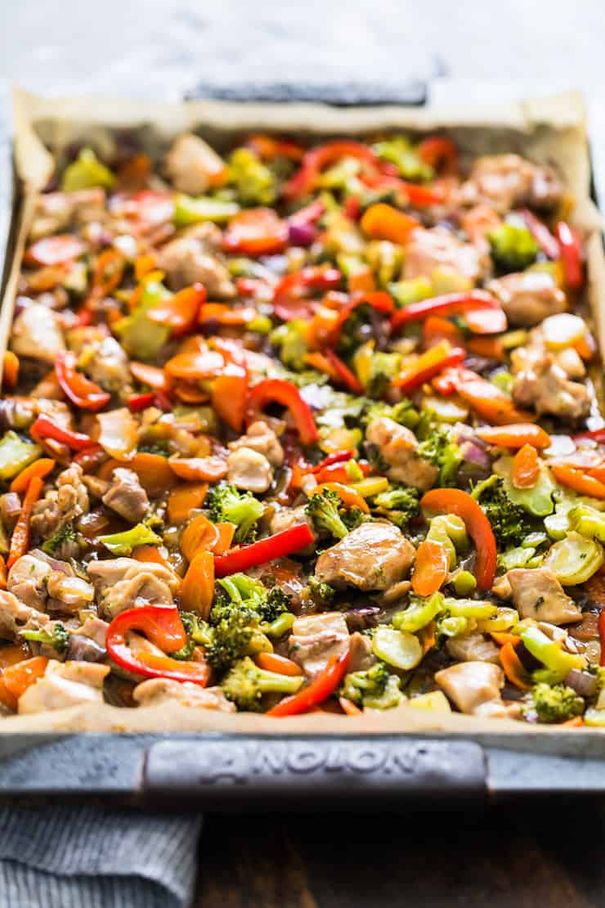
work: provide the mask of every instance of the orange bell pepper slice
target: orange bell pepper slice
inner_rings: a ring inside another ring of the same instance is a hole
[[[159,564],[172,570],[174,570],[168,560],[161,553],[157,546],[151,545],[144,545],[136,548],[132,553],[130,557],[140,562],[150,562]]]
[[[168,494],[167,509],[167,515],[170,523],[174,525],[178,525],[185,522],[189,519],[192,510],[201,508],[205,500],[209,484],[202,482],[179,485]]]
[[[452,346],[462,347],[465,342],[464,334],[453,322],[446,318],[441,316],[436,315],[427,317],[423,324],[423,345],[428,348],[443,340],[448,340]]]
[[[342,696],[338,698],[338,702],[344,714],[348,716],[354,716],[361,715],[364,711],[349,699]]]
[[[482,590],[491,589],[495,578],[497,554],[496,540],[489,520],[480,506],[468,493],[458,489],[434,489],[424,494],[420,502],[421,508],[425,511],[436,513],[453,513],[464,521],[467,531],[472,539],[476,549],[476,557],[475,572],[478,588]]]
[[[429,596],[438,591],[447,579],[449,572],[449,553],[442,543],[427,539],[421,542],[417,549],[412,578],[412,587],[416,595],[423,597]]]
[[[166,457],[148,452],[139,452],[130,460],[126,462],[127,467],[136,473],[142,486],[151,497],[155,497],[172,488],[176,485],[175,474],[171,468]],[[110,480],[114,469],[126,464],[114,459],[110,459],[101,466],[97,474],[102,479]]]
[[[43,479],[52,471],[56,464],[56,460],[49,458],[41,458],[21,471],[15,479],[11,482],[10,491],[22,494],[26,491],[31,479],[36,476]]]
[[[592,476],[585,473],[582,469],[565,464],[551,464],[550,467],[552,473],[558,483],[579,493],[580,494],[599,499],[605,499],[605,484]]]
[[[21,512],[13,530],[7,564],[9,570],[15,562],[28,551],[31,533],[30,521],[34,505],[40,497],[43,487],[43,479],[38,476],[33,476],[29,482],[24,497]]]
[[[182,552],[189,561],[192,561],[198,551],[202,550],[213,552],[215,545],[219,542],[220,534],[218,528],[210,521],[205,516],[200,514],[194,518],[183,530],[180,537],[180,548]]]
[[[451,380],[454,390],[467,402],[477,415],[486,421],[498,425],[505,425],[532,421],[531,415],[516,408],[511,398],[499,388],[470,370],[461,369],[452,371]]]
[[[214,380],[211,389],[211,404],[218,418],[237,433],[241,433],[244,423],[246,411],[248,388],[247,371],[235,363],[228,363],[224,369],[224,373]]]
[[[525,489],[532,488],[536,485],[540,472],[540,464],[536,448],[528,444],[526,444],[518,450],[513,459],[511,480],[514,487],[518,489]]]
[[[203,619],[207,618],[211,610],[214,593],[214,556],[211,552],[202,550],[195,554],[190,563],[181,587],[181,606],[184,610],[199,613]]]
[[[19,373],[20,364],[19,359],[15,353],[11,351],[6,351],[3,356],[2,373],[2,382],[6,389],[14,389],[17,384]]]
[[[181,379],[185,381],[195,381],[213,378],[221,374],[225,366],[225,359],[219,352],[211,350],[181,352],[166,362],[164,369],[167,375],[175,379]]]
[[[229,550],[232,546],[236,528],[235,524],[227,522],[222,522],[215,525],[218,532],[219,537],[213,548],[213,553],[217,555],[222,555]]]
[[[49,659],[40,655],[29,659],[25,659],[5,668],[2,672],[1,678],[4,687],[16,702],[33,683],[44,675]]]
[[[512,643],[508,642],[501,647],[499,654],[500,663],[508,680],[519,689],[524,690],[531,690],[531,685],[527,674],[521,661],[518,656]]]
[[[329,482],[323,482],[314,487],[313,492],[321,492],[324,488],[338,494],[344,506],[348,508],[356,507],[365,513],[369,513],[369,507],[366,501],[358,492],[344,484],[337,482],[327,481]]]
[[[287,244],[288,238],[288,226],[277,214],[274,209],[262,207],[242,211],[232,217],[223,236],[223,247],[227,252],[255,256],[269,255],[281,252]]]
[[[520,423],[497,427],[482,427],[475,430],[477,436],[488,444],[516,449],[521,448],[525,445],[529,445],[539,449],[548,448],[551,444],[551,436],[541,427],[531,423]]]
[[[171,468],[179,478],[191,481],[201,481],[215,482],[223,478],[227,475],[227,467],[226,462],[223,458],[213,455],[205,457],[181,458],[175,458],[171,457],[168,462]]]
[[[263,652],[257,655],[255,659],[256,664],[262,669],[284,675],[293,676],[299,676],[303,674],[301,667],[295,661],[275,653]]]
[[[196,324],[200,310],[206,298],[206,291],[202,284],[197,283],[192,286],[183,288],[171,297],[159,303],[147,312],[147,317],[151,320],[170,329],[173,336],[179,336],[192,330]]]
[[[364,213],[360,222],[361,229],[367,236],[373,239],[386,240],[399,244],[405,244],[414,230],[421,226],[419,220],[385,203],[377,203],[369,207]]]

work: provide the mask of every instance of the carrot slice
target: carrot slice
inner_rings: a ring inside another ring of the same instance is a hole
[[[208,489],[208,483],[199,482],[179,485],[169,493],[167,505],[167,512],[170,523],[178,525],[187,521],[191,515],[191,511],[199,508],[203,505]]]
[[[264,670],[290,676],[299,676],[303,674],[301,667],[295,662],[286,657],[274,653],[266,652],[262,652],[257,655],[255,660],[257,665]]]
[[[536,485],[540,472],[540,466],[538,456],[535,447],[526,443],[515,455],[513,459],[512,470],[512,485],[518,489],[525,489],[532,488]]]
[[[51,472],[57,462],[53,459],[49,458],[42,458],[28,466],[17,475],[10,485],[10,491],[22,494],[25,492],[32,478],[36,476],[43,479]]]
[[[508,680],[514,685],[522,690],[531,690],[531,685],[527,679],[527,674],[512,644],[509,642],[504,644],[501,649],[499,655],[501,665]]]
[[[220,538],[220,534],[215,524],[208,520],[204,515],[200,514],[193,519],[182,532],[180,538],[180,547],[182,552],[189,561],[192,561],[198,551],[203,550],[212,552]]]
[[[207,618],[212,606],[214,591],[214,557],[212,553],[207,551],[200,551],[193,557],[181,586],[181,605],[184,610],[199,613],[203,618]]]
[[[449,572],[449,555],[444,545],[437,541],[426,539],[420,543],[417,550],[412,579],[412,587],[417,596],[429,596],[438,591],[446,580]]]
[[[29,547],[31,533],[30,522],[33,506],[39,498],[41,494],[43,486],[43,480],[38,476],[34,476],[29,483],[24,498],[21,512],[13,531],[11,539],[9,555],[7,561],[7,567],[10,569],[19,558],[26,553]]]

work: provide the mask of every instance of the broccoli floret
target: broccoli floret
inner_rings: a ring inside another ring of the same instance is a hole
[[[286,367],[300,373],[306,368],[305,357],[308,351],[304,336],[305,322],[298,319],[281,325],[272,331],[270,337],[271,343],[279,349],[281,361]]]
[[[434,175],[434,169],[422,160],[417,152],[408,139],[402,136],[396,136],[374,144],[373,149],[382,160],[395,164],[404,180],[413,181],[427,181],[432,179]]]
[[[524,706],[523,711],[526,716],[531,717],[534,713],[540,722],[547,723],[558,723],[576,717],[584,712],[585,704],[582,698],[570,687],[562,683],[551,685],[544,683],[539,683],[533,687],[530,696],[530,701]]]
[[[387,490],[377,495],[373,500],[373,505],[378,515],[384,516],[403,530],[412,518],[418,515],[420,494],[417,489],[399,486],[393,486]]]
[[[260,630],[258,616],[253,612],[242,607],[223,614],[219,621],[209,628],[209,638],[205,648],[205,654],[209,664],[219,672],[227,670],[238,660],[245,656],[264,651],[270,651],[272,647],[264,633]]]
[[[68,522],[62,526],[48,539],[42,544],[41,548],[46,554],[53,555],[61,548],[64,543],[69,542],[76,542],[78,539],[78,535],[72,523]]]
[[[316,604],[320,606],[327,606],[332,602],[336,594],[336,590],[329,584],[319,580],[312,574],[308,579],[308,586],[311,597]]]
[[[250,658],[243,658],[234,665],[223,680],[221,686],[227,698],[236,704],[239,709],[253,711],[259,711],[262,706],[263,695],[270,693],[295,694],[303,683],[303,678],[299,676],[288,676],[260,669],[255,664]]]
[[[416,429],[422,418],[413,404],[409,399],[405,398],[398,403],[392,406],[382,401],[371,401],[364,408],[360,421],[364,427],[377,418],[387,417],[392,419],[396,422],[410,429]]]
[[[453,441],[448,430],[440,426],[434,426],[426,439],[420,443],[417,449],[417,454],[439,468],[439,485],[444,486],[454,485],[462,457],[459,445]]]
[[[24,630],[19,632],[21,636],[29,642],[35,642],[52,647],[59,655],[65,654],[68,650],[70,634],[61,622],[55,622],[50,630],[43,628],[36,630]]]
[[[269,623],[273,621],[284,612],[289,610],[290,598],[280,587],[275,586],[268,590],[261,582],[241,573],[237,573],[218,581],[220,589],[217,601],[211,613],[211,619],[217,620],[236,609],[244,610],[248,613],[252,613],[260,621]]]
[[[172,658],[183,660],[190,660],[197,645],[207,646],[210,642],[212,637],[212,631],[206,622],[199,618],[199,616],[191,612],[180,612],[180,617],[187,634],[187,643],[177,651],[170,654]]]
[[[519,546],[530,533],[534,531],[536,524],[531,519],[525,510],[511,501],[504,488],[502,478],[493,474],[474,488],[472,495],[479,503],[488,518],[500,549],[505,549],[510,546]]]
[[[388,353],[377,351],[372,356],[369,373],[365,390],[369,397],[374,398],[379,398],[383,396],[390,385],[392,380],[397,376],[400,370],[401,356],[396,353]]]
[[[378,662],[368,670],[349,673],[345,678],[340,693],[358,706],[380,709],[388,709],[397,706],[401,700],[401,695],[398,677],[390,673],[384,663]]]
[[[370,305],[363,303],[352,310],[342,327],[340,333],[337,348],[338,354],[346,357],[353,353],[357,348],[367,341],[373,339],[375,335],[374,325],[375,315],[374,311]]]
[[[205,504],[209,511],[210,518],[215,522],[230,522],[236,524],[235,541],[240,542],[251,541],[254,537],[257,523],[264,513],[264,505],[249,492],[240,493],[233,485],[222,484],[211,488],[208,493]]]
[[[235,184],[238,198],[244,205],[271,205],[275,201],[276,191],[274,175],[250,149],[240,147],[233,151],[229,158],[229,172],[230,182]]]
[[[340,513],[342,503],[338,494],[330,489],[324,489],[320,492],[314,493],[310,498],[305,508],[305,512],[312,522],[317,533],[324,531],[340,540],[348,534],[349,530]]]
[[[509,272],[521,271],[534,262],[539,251],[539,247],[528,228],[510,223],[505,223],[488,233],[488,238],[491,248],[491,253],[495,263],[500,271]]]

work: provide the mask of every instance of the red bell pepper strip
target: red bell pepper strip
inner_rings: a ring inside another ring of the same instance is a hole
[[[61,234],[40,239],[33,243],[28,249],[25,255],[26,264],[52,267],[70,262],[80,256],[84,252],[85,246],[79,238],[71,234]]]
[[[14,563],[28,551],[30,542],[31,530],[30,523],[33,507],[40,497],[45,480],[38,476],[34,476],[30,481],[24,496],[21,512],[12,533],[9,553],[6,566],[10,569]]]
[[[446,172],[455,172],[458,168],[458,150],[456,145],[451,139],[441,136],[429,136],[419,143],[416,150],[419,156],[424,163],[436,169],[443,167]]]
[[[337,269],[329,267],[311,266],[284,276],[275,287],[273,298],[273,311],[281,320],[288,321],[294,319],[308,319],[313,312],[308,298],[312,290],[326,290],[338,287],[342,279],[341,272]]]
[[[588,431],[571,436],[573,441],[588,440],[592,440],[599,444],[605,444],[605,427],[596,430]]]
[[[452,347],[448,341],[444,340],[419,356],[415,363],[402,372],[396,381],[397,386],[406,393],[416,389],[439,374],[445,369],[461,363],[466,355],[466,351],[458,347]]]
[[[72,403],[83,410],[98,411],[110,401],[111,395],[94,382],[90,380],[82,373],[77,371],[77,358],[74,352],[68,351],[59,354],[55,361],[55,370],[57,379],[62,390]]]
[[[353,481],[348,469],[348,464],[336,463],[324,467],[318,471],[317,467],[313,472],[318,484],[333,483],[349,484]],[[364,476],[368,476],[370,469],[369,464],[364,462],[360,463],[355,460],[355,467],[359,469]]]
[[[313,532],[307,524],[303,523],[246,546],[233,549],[222,555],[216,556],[214,561],[215,571],[215,576],[219,578],[279,559],[290,555],[310,545],[314,540]]]
[[[97,447],[96,443],[87,435],[70,430],[58,425],[45,416],[39,416],[30,428],[30,434],[33,439],[37,441],[41,441],[45,439],[52,439],[66,445],[72,450],[81,451],[88,449]]]
[[[350,661],[350,651],[348,647],[340,656],[332,656],[323,670],[305,687],[297,693],[284,699],[265,714],[276,717],[283,717],[301,714],[306,712],[328,699],[339,687],[347,673]]]
[[[389,294],[384,291],[372,291],[355,297],[345,304],[338,314],[338,318],[330,332],[329,341],[332,347],[336,347],[338,343],[343,326],[355,309],[364,304],[369,306],[380,314],[391,316],[395,309],[393,301]]]
[[[536,215],[528,209],[523,209],[519,212],[527,227],[543,252],[552,260],[557,260],[560,254],[559,247],[557,240],[546,226]]]
[[[496,570],[497,549],[495,537],[489,520],[476,500],[471,497],[468,493],[458,489],[434,489],[424,494],[420,502],[421,508],[425,511],[435,513],[449,513],[454,514],[463,520],[476,548],[475,576],[479,590],[489,590],[493,584]]]
[[[128,407],[132,412],[140,412],[153,405],[156,400],[156,392],[145,392],[147,393],[133,394],[129,396],[127,401]]]
[[[440,188],[420,185],[406,181],[396,176],[381,174],[372,174],[362,178],[363,182],[370,188],[379,191],[392,191],[403,194],[409,204],[413,207],[421,208],[443,203],[445,197],[444,193]]]
[[[192,682],[204,687],[208,682],[210,673],[208,665],[203,661],[183,661],[142,650],[136,654],[126,642],[126,637],[129,632],[143,632],[152,643],[168,653],[175,652],[187,644],[187,635],[178,611],[176,607],[148,605],[122,611],[111,623],[107,631],[106,646],[108,654],[114,663],[124,669],[137,675],[165,678],[180,682]]]
[[[264,134],[252,134],[246,140],[245,145],[252,150],[264,161],[272,161],[276,158],[283,157],[287,158],[293,161],[300,161],[304,156],[305,151],[303,147],[295,141],[284,139],[277,139],[272,136]]]
[[[580,239],[576,231],[565,222],[561,221],[555,225],[555,233],[559,246],[560,257],[563,265],[564,276],[566,285],[572,290],[576,290],[582,287],[583,283],[582,257]]]
[[[351,369],[330,349],[325,349],[324,354],[334,371],[340,383],[349,391],[353,394],[360,395],[364,394],[364,389],[360,381]]]
[[[251,256],[261,256],[274,254],[280,252],[286,247],[289,233],[287,223],[279,218],[273,209],[262,207],[242,211],[232,217],[223,236],[223,248],[230,253],[239,253]]]
[[[394,331],[407,324],[422,320],[429,316],[458,314],[478,309],[501,309],[500,302],[488,292],[480,290],[446,294],[440,296],[412,303],[395,313],[392,320],[392,327]]]
[[[344,157],[352,157],[359,161],[365,169],[373,173],[381,173],[381,163],[378,157],[369,146],[352,140],[335,140],[306,152],[303,158],[301,168],[284,186],[282,190],[283,195],[289,199],[295,199],[310,194],[316,187],[322,171]]]
[[[288,409],[293,419],[303,445],[312,445],[317,441],[318,433],[311,408],[303,399],[295,385],[285,380],[277,379],[265,379],[250,389],[248,397],[248,417],[251,422],[260,417],[265,407],[271,403],[280,404]]]

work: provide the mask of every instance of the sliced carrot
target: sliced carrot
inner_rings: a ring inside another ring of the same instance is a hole
[[[33,683],[44,675],[49,659],[40,655],[32,658],[21,661],[4,669],[2,673],[2,679],[4,686],[12,696],[18,700],[28,688]]]
[[[173,489],[169,494],[167,504],[167,513],[170,523],[176,525],[180,525],[190,518],[191,511],[199,508],[203,505],[208,489],[208,483],[199,482],[199,483],[182,484]]]
[[[541,426],[530,423],[519,423],[509,425],[490,427],[482,427],[475,430],[478,437],[489,444],[512,448],[521,448],[527,444],[540,449],[549,447],[551,443],[551,437]]]
[[[4,386],[8,389],[14,389],[17,384],[20,364],[17,355],[11,351],[6,351],[3,357],[2,380]]]
[[[176,485],[176,478],[168,463],[168,459],[160,455],[147,452],[139,452],[130,460],[126,462],[111,459],[102,464],[97,474],[102,479],[110,480],[114,469],[125,465],[136,473],[142,485],[151,497],[155,497],[172,488]]]
[[[414,230],[421,226],[417,219],[385,203],[377,203],[369,207],[364,213],[361,219],[360,224],[362,230],[366,236],[375,239],[387,240],[399,244],[405,244]]]
[[[582,716],[577,716],[567,720],[561,723],[559,723],[560,727],[583,727],[585,723]]]
[[[5,558],[0,554],[0,589],[4,591],[7,587],[7,570]]]
[[[244,326],[253,320],[258,314],[256,309],[251,306],[240,306],[236,307],[221,303],[207,303],[202,306],[199,317],[199,323],[202,325],[216,324],[231,327],[240,327]]]
[[[445,340],[449,340],[452,346],[460,347],[465,345],[464,334],[453,322],[446,318],[439,316],[430,316],[424,321],[423,328],[423,342],[425,347],[429,348],[440,341]]]
[[[213,548],[214,555],[222,555],[232,547],[233,540],[235,533],[236,527],[233,523],[223,522],[215,525],[219,533],[219,537]]]
[[[215,378],[223,372],[225,365],[224,357],[218,351],[210,350],[204,350],[197,352],[182,352],[168,360],[164,367],[166,374],[172,378],[187,381],[195,381]]]
[[[243,427],[245,416],[247,400],[248,382],[245,370],[234,364],[228,364],[223,374],[216,378],[212,385],[211,392],[211,404],[218,417],[234,431],[240,433]]]
[[[43,486],[43,480],[38,476],[34,476],[29,483],[23,501],[21,512],[13,531],[11,539],[9,555],[7,561],[7,567],[10,569],[19,558],[26,553],[29,547],[31,533],[30,522],[33,506],[39,498],[41,494]]]
[[[469,339],[466,343],[467,350],[474,355],[496,360],[501,362],[505,360],[505,353],[500,339],[496,337],[486,337],[474,337]]]
[[[255,660],[257,665],[264,670],[290,676],[299,676],[303,674],[301,667],[295,662],[286,657],[274,653],[262,652],[257,655]]]
[[[214,593],[214,555],[207,551],[199,551],[191,561],[181,587],[181,605],[184,610],[196,612],[206,619],[211,610]]]
[[[531,683],[529,683],[527,673],[517,654],[513,645],[509,642],[504,644],[499,653],[500,663],[508,680],[514,685],[522,690],[531,690]]]
[[[136,548],[132,553],[131,557],[140,562],[149,562],[156,563],[173,570],[172,566],[168,560],[162,554],[157,546],[149,545],[145,545]]]
[[[347,486],[338,482],[325,482],[317,485],[313,490],[315,492],[320,492],[325,489],[335,492],[338,494],[344,506],[348,508],[356,507],[365,513],[369,513],[369,506],[359,493]]]
[[[536,449],[532,445],[526,444],[518,450],[513,459],[511,480],[514,487],[518,489],[524,489],[533,488],[537,483],[540,473],[540,465]]]
[[[510,644],[514,647],[518,645],[521,641],[520,637],[511,633],[503,632],[497,632],[493,631],[489,633],[493,639],[498,645],[502,646],[506,644]]]
[[[445,546],[441,543],[434,540],[425,539],[421,542],[417,549],[412,578],[412,587],[417,596],[429,596],[438,591],[446,580],[449,573],[449,555]]]
[[[360,291],[361,292],[371,292],[377,289],[372,269],[366,265],[350,276],[348,282],[348,287],[350,292]]]
[[[212,552],[215,545],[219,542],[220,534],[215,524],[208,520],[204,515],[200,514],[193,519],[184,529],[181,533],[180,540],[180,548],[182,552],[189,561],[192,561],[195,555],[201,550]]]
[[[344,714],[348,716],[356,716],[361,714],[364,712],[360,708],[349,699],[342,696],[338,698],[338,702],[341,707]]]
[[[179,478],[191,481],[204,481],[215,482],[223,478],[227,475],[227,467],[226,462],[223,458],[216,456],[208,456],[206,457],[182,458],[170,458],[168,462],[172,470]]]
[[[44,479],[52,470],[57,462],[53,459],[47,458],[41,458],[22,470],[12,482],[10,486],[10,491],[22,494],[25,492],[31,480],[34,476],[38,476],[40,479]]]
[[[178,336],[192,330],[197,321],[199,311],[206,297],[206,291],[202,284],[197,283],[190,287],[185,287],[164,302],[158,304],[146,314],[149,319],[170,329],[173,336]]]
[[[605,499],[605,483],[600,481],[592,476],[588,475],[578,468],[564,464],[551,464],[551,471],[558,483],[579,493],[591,497],[601,499]]]

